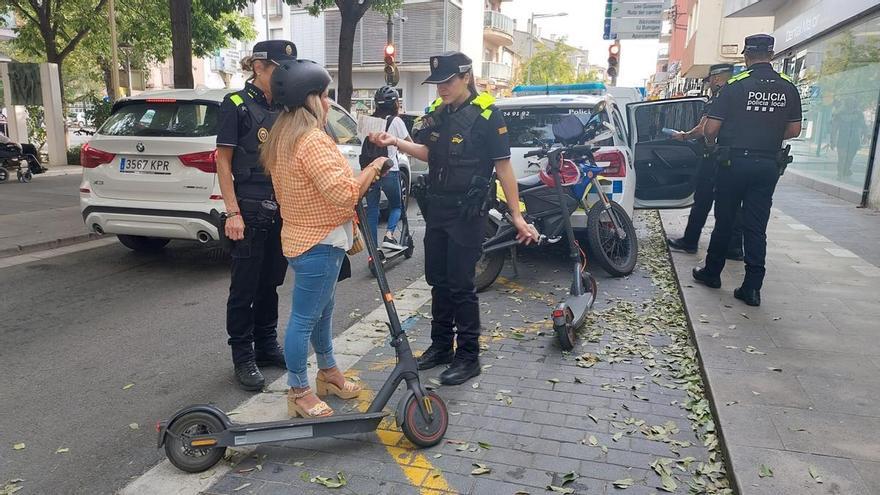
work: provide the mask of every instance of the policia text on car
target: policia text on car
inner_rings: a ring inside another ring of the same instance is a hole
[[[693,278],[710,287],[717,288],[721,286],[720,274],[725,264],[725,256],[736,214],[741,208],[744,243],[745,276],[741,286],[734,291],[734,296],[752,306],[760,305],[760,292],[765,274],[766,234],[774,190],[780,175],[789,162],[788,147],[781,149],[782,141],[799,135],[801,130],[801,103],[798,91],[787,77],[776,72],[769,63],[773,54],[774,37],[762,34],[746,37],[744,52],[748,69],[730,80],[710,109],[704,131],[708,141],[717,140],[718,171],[716,176],[715,205],[716,222],[712,234],[704,268],[693,270]]]
[[[413,190],[426,221],[425,245],[426,279],[432,287],[432,345],[419,359],[419,369],[429,369],[442,364],[453,363],[440,376],[441,383],[451,385],[460,384],[480,373],[479,359],[480,311],[474,283],[475,267],[481,253],[481,244],[486,226],[486,205],[493,166],[507,198],[515,205],[520,199],[511,164],[507,129],[500,111],[495,109],[491,95],[477,93],[474,83],[471,59],[459,51],[430,57],[431,74],[424,83],[436,84],[439,97],[431,106],[428,113],[413,126],[414,143],[400,140],[387,133],[374,134],[370,138],[380,146],[396,145],[401,151],[428,162],[429,172],[426,184]],[[518,239],[525,244],[537,240],[538,234],[533,226],[526,224],[519,211],[513,211],[513,224],[518,230]]]
[[[269,132],[281,110],[272,100],[270,85],[272,73],[280,62],[296,59],[296,47],[292,42],[279,40],[257,42],[252,55],[242,61],[243,68],[254,71],[243,90],[228,95],[221,104],[217,140],[217,165],[219,182],[226,209],[226,215],[221,230],[232,243],[231,281],[227,306],[227,327],[237,381],[245,390],[261,390],[265,381],[257,365],[286,368],[283,352],[277,342],[278,300],[277,287],[283,284],[288,263],[282,253],[280,234],[282,222],[271,181],[264,173],[259,156],[259,146],[268,139]]]

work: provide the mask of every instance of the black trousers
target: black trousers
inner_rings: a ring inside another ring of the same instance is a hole
[[[231,279],[227,308],[227,330],[234,364],[238,364],[253,359],[256,353],[274,348],[277,342],[278,304],[277,287],[283,284],[287,268],[287,262],[282,251],[280,234],[282,225],[279,214],[274,222],[261,221],[258,214],[259,203],[241,200],[240,205],[246,229],[244,239],[236,242],[232,250]]]
[[[716,165],[714,158],[702,160],[697,174],[694,195],[694,202],[691,208],[683,238],[685,244],[695,247],[699,244],[699,240],[714,201]],[[735,219],[729,247],[730,251],[737,252],[743,250],[743,239],[740,215]]]
[[[765,267],[766,249],[766,230],[772,205],[772,196],[779,178],[776,161],[769,158],[739,157],[730,159],[731,165],[719,168],[716,178],[715,199],[715,212],[716,222],[711,238],[706,260],[706,270],[713,275],[720,274],[725,264],[725,254],[728,248],[736,215],[741,211],[744,248],[745,274],[742,287],[746,289],[761,289],[766,271]]]
[[[481,255],[481,244],[485,227],[485,217],[468,220],[458,217],[458,212],[438,212],[436,207],[426,219],[425,250],[425,270],[427,283],[432,286],[432,307],[431,346],[441,351],[452,350],[454,339],[457,343],[455,361],[473,361],[479,358],[480,313],[474,280],[476,265]]]

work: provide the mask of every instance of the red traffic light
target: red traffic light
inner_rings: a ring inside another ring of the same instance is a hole
[[[616,56],[620,54],[620,45],[616,43],[611,45],[610,45],[608,50],[610,56]]]
[[[388,44],[387,46],[386,44],[384,51],[386,56],[388,56],[393,57],[395,53],[395,48],[393,44]]]

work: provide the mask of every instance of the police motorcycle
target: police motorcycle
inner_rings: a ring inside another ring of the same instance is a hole
[[[302,418],[256,423],[238,423],[231,420],[230,416],[213,405],[201,404],[188,406],[178,411],[167,421],[160,421],[157,425],[159,449],[163,447],[170,462],[180,470],[193,473],[207,471],[224,457],[226,448],[370,432],[375,430],[383,419],[391,414],[385,407],[401,384],[405,382],[403,394],[394,411],[396,422],[407,439],[418,447],[431,447],[442,441],[449,423],[449,414],[442,397],[422,386],[416,360],[412,353],[407,336],[401,325],[383,266],[380,262],[375,268],[378,286],[388,317],[390,344],[395,350],[397,363],[365,412],[332,415],[327,417]],[[367,223],[363,205],[359,202],[356,207],[359,227],[370,257],[375,259],[379,250]],[[391,167],[389,159],[383,170]]]
[[[527,222],[534,224],[540,233],[537,246],[557,243],[564,237],[567,241],[573,279],[568,297],[554,308],[552,315],[555,330],[561,347],[566,351],[574,347],[576,331],[597,298],[597,282],[588,270],[587,258],[574,235],[570,217],[579,207],[587,211],[588,243],[603,267],[611,274],[629,274],[634,268],[637,255],[637,238],[632,221],[620,205],[608,199],[600,184],[602,167],[596,164],[593,153],[597,148],[592,144],[608,139],[614,131],[598,118],[600,107],[590,117],[571,115],[552,126],[553,134],[558,144],[529,152],[524,157],[536,159],[529,166],[542,166],[540,174],[518,180],[522,209]],[[483,254],[477,266],[476,283],[478,290],[485,290],[498,278],[509,251],[516,267],[516,230],[510,222],[509,206],[499,189],[497,203],[491,211],[483,247]],[[592,207],[588,207],[585,200],[589,191],[594,189],[600,199]]]

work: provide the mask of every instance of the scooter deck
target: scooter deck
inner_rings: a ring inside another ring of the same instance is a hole
[[[342,414],[321,418],[307,418],[258,423],[242,424],[232,424],[222,433],[224,438],[219,444],[229,446],[239,446],[270,442],[276,442],[301,439],[371,432],[375,430],[381,421],[391,413],[381,411],[374,413],[362,413]]]

